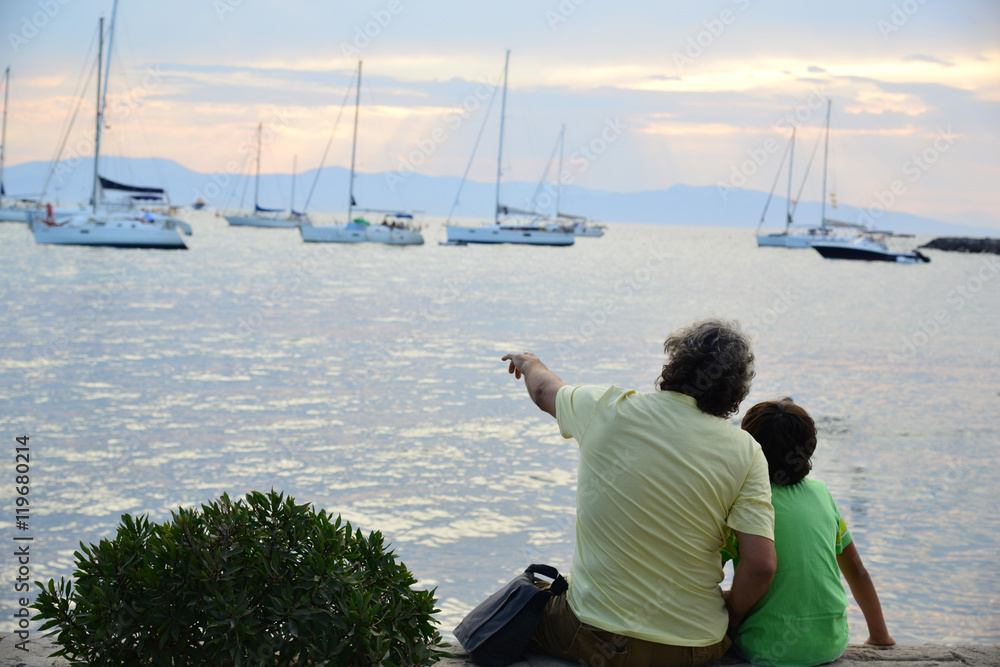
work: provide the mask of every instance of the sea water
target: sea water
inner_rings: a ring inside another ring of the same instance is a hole
[[[565,382],[615,384],[651,391],[663,360],[662,341],[672,330],[706,316],[738,319],[753,334],[758,372],[745,408],[760,400],[790,395],[815,416],[820,436],[812,475],[828,483],[880,593],[890,631],[899,642],[998,643],[1000,602],[998,490],[1000,478],[1000,258],[928,251],[933,263],[918,265],[823,260],[814,250],[757,249],[750,229],[611,224],[605,237],[578,239],[574,247],[444,247],[440,220],[430,226],[424,247],[303,244],[296,230],[231,228],[209,212],[187,213],[195,232],[187,252],[36,246],[24,224],[0,224],[0,337],[0,434],[7,452],[0,458],[3,552],[0,633],[14,630],[15,536],[31,534],[31,580],[71,576],[77,546],[112,536],[123,512],[167,520],[174,509],[272,487],[345,518],[365,530],[381,530],[423,586],[436,587],[445,634],[473,606],[532,561],[568,569],[574,545],[575,441],[561,439],[554,420],[534,407],[499,358],[508,351],[535,351]],[[14,437],[31,437],[29,530],[15,529]],[[851,641],[867,637],[863,618],[853,602],[850,611]]]

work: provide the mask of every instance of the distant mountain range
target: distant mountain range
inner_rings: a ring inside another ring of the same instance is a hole
[[[667,189],[626,193],[608,192],[569,185],[562,190],[562,210],[602,221],[756,228],[768,195],[764,192],[735,188],[724,193],[714,186],[675,185]],[[253,207],[253,182],[245,176],[198,173],[167,159],[102,157],[102,176],[130,184],[165,187],[174,204],[189,205],[201,197],[208,206],[231,209]],[[448,216],[460,184],[460,178],[388,172],[355,175],[355,200],[360,208],[414,210],[433,216]],[[1000,217],[985,213],[973,214],[975,225],[951,223],[890,210],[874,221],[878,228],[902,233],[983,236],[1000,234]],[[88,201],[93,169],[92,157],[63,162],[46,198],[63,204]],[[346,212],[349,170],[339,167],[325,167],[309,204],[309,211]],[[47,179],[50,163],[32,162],[6,168],[5,180],[8,196],[24,193],[38,193]],[[492,218],[495,184],[466,181],[455,217]],[[288,208],[292,181],[291,174],[261,174],[260,205],[269,208]],[[538,183],[511,182],[502,186],[502,203],[514,208],[527,208],[538,188]],[[819,223],[821,203],[804,201],[797,207],[796,222],[805,226]],[[296,180],[296,209],[302,209],[316,176],[316,169],[299,174]],[[765,226],[773,230],[784,226],[785,198],[775,196],[771,201]],[[841,205],[837,211],[827,210],[827,217],[852,222],[863,218],[865,210]],[[555,186],[549,186],[547,207],[538,207],[547,212],[554,211]]]

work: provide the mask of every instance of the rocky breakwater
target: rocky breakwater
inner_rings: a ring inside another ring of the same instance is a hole
[[[921,248],[928,248],[948,251],[970,253],[985,253],[1000,254],[1000,239],[988,238],[946,237],[939,237],[921,246]]]

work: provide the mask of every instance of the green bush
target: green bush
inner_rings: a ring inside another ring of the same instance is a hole
[[[272,491],[266,495],[255,491],[233,503],[227,494],[198,510],[179,509],[166,524],[149,523],[148,517],[123,516],[115,538],[76,551],[75,585],[63,579],[42,584],[34,607],[44,630],[52,628],[60,654],[77,664],[104,665],[430,665],[441,657],[441,638],[436,629],[434,591],[412,590],[415,578],[386,546],[380,533],[353,532],[351,525]]]

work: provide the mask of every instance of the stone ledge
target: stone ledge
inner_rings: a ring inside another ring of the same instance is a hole
[[[984,667],[1000,667],[1000,646],[983,646],[969,645],[947,646],[932,644],[918,646],[908,645],[885,648],[878,648],[862,645],[849,647],[843,656],[829,665],[833,667],[875,667],[870,663],[885,663],[887,667],[957,667],[961,666]],[[70,663],[66,659],[46,657],[57,649],[50,640],[33,632],[26,652],[15,648],[16,637],[0,635],[0,667],[68,667]],[[558,660],[542,656],[527,656],[526,660],[516,663],[510,667],[580,667],[575,663]],[[453,656],[437,663],[441,667],[467,667],[472,664],[463,652],[456,652]],[[718,664],[728,667],[750,666],[730,653]]]
[[[874,667],[871,663],[883,663],[890,667],[956,667],[963,665],[978,667],[1000,667],[1000,646],[976,646],[972,645],[950,646],[925,644],[918,646],[907,645],[882,648],[861,645],[850,645],[843,656],[835,661],[827,664],[831,667]],[[528,655],[526,660],[516,663],[510,667],[580,667],[577,663],[540,656]],[[454,657],[443,660],[437,664],[442,667],[467,667],[472,664],[464,653],[456,653]],[[718,664],[728,667],[749,667],[750,663],[741,660],[730,651]]]

